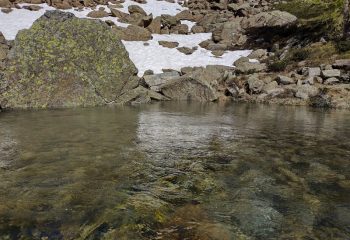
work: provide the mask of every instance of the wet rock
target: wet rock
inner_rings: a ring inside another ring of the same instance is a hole
[[[282,222],[283,216],[267,202],[260,200],[242,199],[242,200],[234,202],[232,212],[230,213],[232,221],[246,234],[251,235],[260,239],[268,239],[272,237],[277,235],[280,229]]]
[[[5,80],[0,84],[6,84],[7,88],[0,96],[1,107],[18,108],[34,108],[57,107],[86,106],[106,104],[115,100],[119,95],[128,90],[125,86],[138,71],[129,58],[126,50],[117,35],[112,32],[106,23],[93,20],[75,18],[74,14],[57,11],[48,11],[36,21],[30,29],[19,32],[15,40],[9,56],[8,67],[5,72]]]
[[[142,104],[151,102],[152,100],[161,101],[165,101],[170,99],[158,93],[140,86],[139,86],[135,88],[126,92],[117,98],[114,102],[114,103],[119,104],[125,104],[129,103],[134,104]]]
[[[328,166],[318,163],[313,163],[310,165],[310,169],[306,176],[306,179],[311,182],[316,183],[322,183],[329,184],[333,182],[335,182],[340,179],[343,179],[344,177],[328,167]]]
[[[165,222],[170,210],[170,206],[165,202],[148,194],[144,193],[139,193],[130,197],[127,202],[126,207],[133,211],[134,218],[140,219],[143,223],[152,225],[154,224],[161,223]]]
[[[2,137],[2,141],[0,141],[0,169],[8,167],[16,161],[19,160],[19,153],[17,143],[12,139],[8,137]]]

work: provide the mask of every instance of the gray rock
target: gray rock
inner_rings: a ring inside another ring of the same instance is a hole
[[[295,84],[295,80],[289,77],[284,76],[280,75],[279,75],[277,79],[278,83],[284,85]]]
[[[277,88],[278,88],[278,83],[275,81],[271,81],[273,82],[268,83],[263,86],[262,91],[263,92],[268,94],[273,91]]]
[[[162,86],[161,91],[163,95],[173,100],[188,101],[197,101],[204,102],[213,101],[217,99],[216,91],[207,83],[193,78],[185,75],[185,76],[181,77],[170,82]]]
[[[336,77],[333,77],[326,79],[324,82],[325,85],[331,85],[336,84],[340,82],[339,79],[335,78]]]
[[[333,67],[337,69],[341,69],[350,70],[350,59],[339,59],[341,60],[336,60],[334,64],[333,63]]]
[[[145,16],[148,14],[139,6],[137,5],[130,5],[129,7],[128,5],[128,10],[130,14],[133,14],[138,13]]]
[[[341,75],[341,73],[339,69],[330,69],[328,70],[323,70],[322,73],[322,77],[325,78],[340,77]]]
[[[319,88],[318,88],[314,86],[308,85],[303,85],[301,86],[297,86],[296,90],[295,97],[305,100],[307,100],[311,97],[315,97],[319,92]]]
[[[309,68],[307,67],[302,69],[302,74],[307,77],[309,77],[320,76],[321,74],[321,69],[319,67]]]
[[[108,25],[101,21],[76,18],[73,14],[56,11],[48,11],[36,21],[30,29],[21,31],[17,35],[9,55],[8,67],[5,72],[5,80],[0,83],[7,86],[5,92],[0,85],[0,106],[7,108],[43,108],[58,107],[91,106],[101,105],[114,102],[120,95],[136,87],[134,78],[137,73],[137,69],[131,61],[125,48],[117,35],[113,33]]]
[[[161,90],[159,89],[162,84],[166,84],[168,82],[174,79],[174,78],[178,78],[180,76],[178,72],[174,71],[170,72],[167,72],[159,74],[152,75],[148,75],[143,77],[145,82],[149,86],[151,90],[158,92]]]
[[[262,90],[265,84],[262,80],[258,79],[256,75],[253,75],[249,77],[247,81],[249,89],[252,93],[260,93]]]
[[[269,27],[285,27],[290,26],[296,23],[297,19],[297,17],[287,12],[276,10],[268,12],[262,12],[258,14],[250,16],[249,18],[243,19],[242,24],[241,24],[244,29],[256,28]]]
[[[158,41],[159,45],[160,45],[167,48],[175,48],[179,46],[179,43],[178,42],[162,41]]]
[[[151,32],[146,29],[145,28],[134,25],[130,25],[125,28],[117,26],[113,26],[112,29],[112,30],[116,32],[122,40],[129,41],[147,41],[153,38]]]
[[[265,71],[267,68],[266,64],[263,63],[263,64],[252,62],[240,62],[236,63],[237,61],[235,62],[236,70],[239,73],[254,73],[258,72]]]
[[[267,50],[263,49],[258,49],[254,51],[247,57],[251,59],[256,59],[260,60],[267,56]]]
[[[179,47],[175,49],[179,50],[178,51],[186,55],[190,55],[197,50],[196,49],[196,48],[183,47]]]
[[[232,211],[230,215],[232,220],[243,232],[258,238],[259,239],[270,239],[277,234],[280,229],[283,218],[283,216],[266,201],[260,200],[243,199],[234,203]]]
[[[314,81],[315,77],[309,77],[302,81],[302,84],[305,84],[314,85],[315,79]]]

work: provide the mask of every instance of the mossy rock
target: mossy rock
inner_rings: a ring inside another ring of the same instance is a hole
[[[30,29],[19,32],[15,40],[14,45],[10,52],[4,79],[0,83],[0,104],[2,108],[36,108],[59,107],[88,106],[102,105],[108,103],[112,103],[120,96],[135,86],[128,84],[129,80],[137,74],[137,69],[129,58],[128,54],[118,36],[102,21],[76,18],[73,14],[56,11],[48,11],[36,21]]]

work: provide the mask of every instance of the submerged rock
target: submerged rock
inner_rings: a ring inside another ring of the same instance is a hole
[[[36,21],[30,29],[19,32],[9,55],[4,81],[0,82],[0,104],[2,108],[36,108],[57,107],[90,106],[112,103],[121,95],[131,88],[135,87],[127,84],[130,78],[137,74],[137,69],[131,61],[117,34],[111,31],[107,24],[100,21],[76,18],[72,13],[65,13],[58,11],[47,11],[41,18]]]

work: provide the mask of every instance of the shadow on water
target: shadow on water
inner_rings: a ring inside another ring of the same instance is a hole
[[[350,114],[346,111],[326,111],[297,107],[239,104],[222,105],[214,104],[161,103],[135,107],[53,110],[0,113],[0,239],[199,239],[348,239],[350,232]]]

